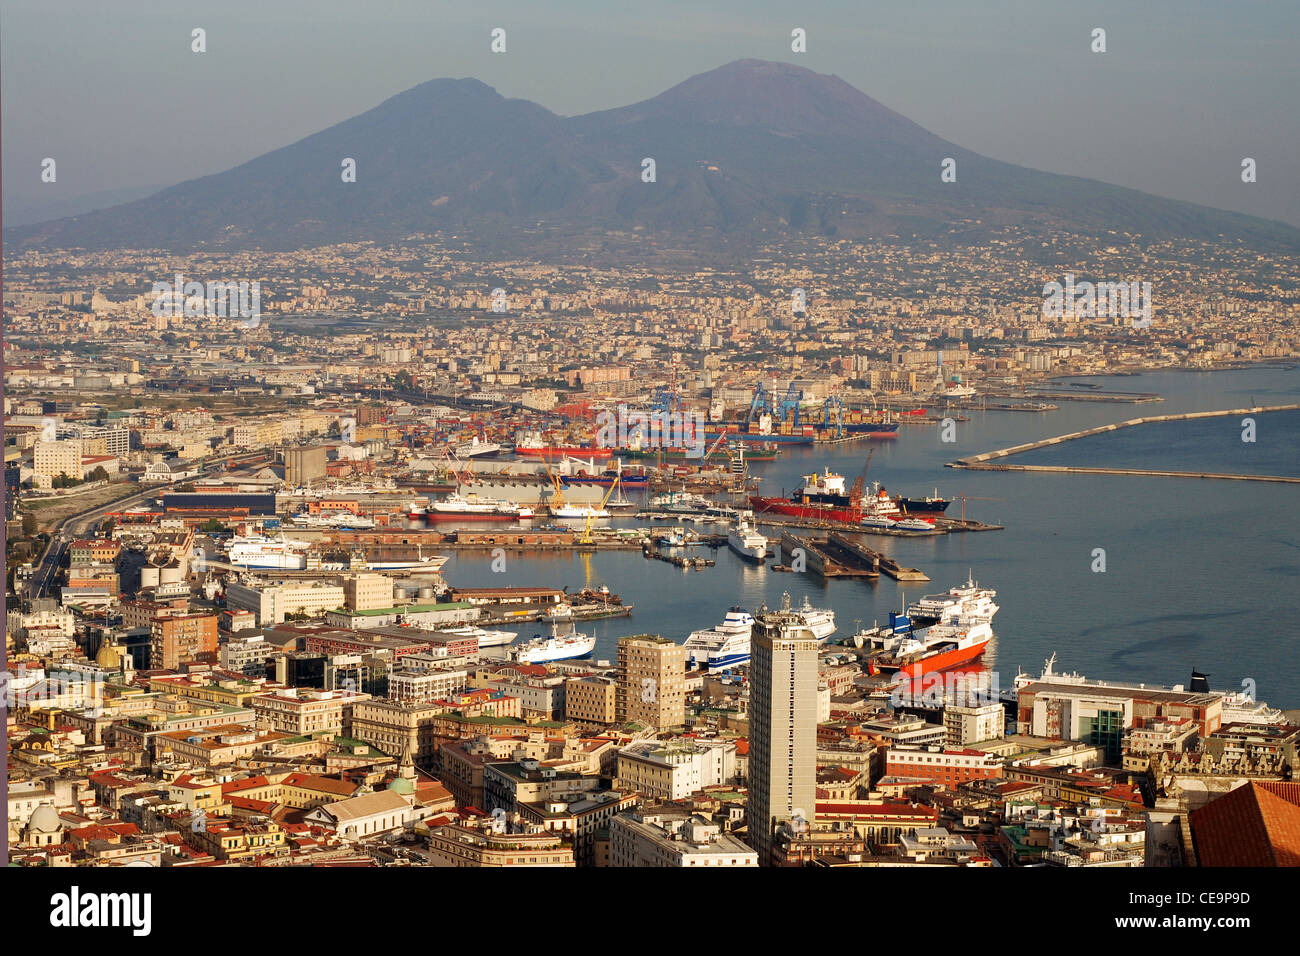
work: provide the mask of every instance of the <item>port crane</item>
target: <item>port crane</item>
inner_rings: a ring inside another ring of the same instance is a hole
[[[855,479],[849,493],[849,499],[851,507],[862,496],[864,484],[868,473],[872,457],[876,448],[871,448],[869,452],[863,468],[860,473]]]
[[[1004,501],[1002,498],[967,496],[964,492],[960,494],[961,504],[961,519],[964,524],[965,520],[965,504],[969,497],[969,500],[992,501]]]
[[[843,403],[838,396],[832,395],[825,400],[822,425],[825,430],[830,430],[832,426],[832,409],[834,409],[834,437],[843,439],[845,432],[843,421]]]
[[[598,513],[603,513],[621,479],[621,471],[616,473],[613,481],[597,509],[589,511],[586,517],[583,535],[580,540],[580,544],[589,545],[595,541],[591,535],[593,520]]]

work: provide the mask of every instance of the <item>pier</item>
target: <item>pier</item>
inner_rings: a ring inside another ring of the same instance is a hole
[[[1174,421],[1184,421],[1208,418],[1244,416],[1274,412],[1300,410],[1300,404],[1287,404],[1145,417],[1096,427],[963,458],[947,463],[947,467],[972,470],[1038,472],[1196,478],[1284,483],[1300,483],[1300,477],[1182,471],[1072,466],[1028,465],[1005,463],[1000,459],[1082,438],[1140,425]]]
[[[780,546],[784,557],[801,548],[805,556],[805,569],[824,578],[837,577],[878,578],[881,573],[900,581],[930,581],[929,577],[919,569],[901,565],[896,561],[836,532],[832,532],[825,538],[798,536],[787,531],[782,534]]]

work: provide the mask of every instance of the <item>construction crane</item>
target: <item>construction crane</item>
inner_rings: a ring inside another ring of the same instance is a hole
[[[622,472],[618,472],[597,509],[589,511],[587,515],[583,535],[579,543],[586,545],[592,544],[594,540],[591,534],[593,520],[596,514],[605,512],[606,507],[619,483]]]
[[[849,498],[851,507],[861,496],[866,477],[869,471],[870,464],[875,448],[870,448],[866,461],[862,470],[855,480],[849,492]]]
[[[961,521],[965,524],[965,505],[968,497],[964,492],[960,494],[961,504]],[[994,501],[1003,501],[1005,499],[989,497],[981,497],[969,496],[969,500]]]

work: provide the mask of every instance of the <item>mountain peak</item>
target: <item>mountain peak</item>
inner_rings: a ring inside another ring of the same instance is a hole
[[[655,97],[628,109],[670,113],[677,119],[709,124],[720,123],[739,126],[768,127],[789,133],[822,132],[868,127],[881,134],[881,124],[913,134],[921,129],[833,74],[823,74],[792,63],[743,58],[692,77]]]
[[[1300,232],[1290,226],[1153,197],[1091,181],[1047,174],[976,155],[927,131],[838,78],[786,62],[743,59],[694,76],[652,98],[625,107],[565,118],[525,99],[510,99],[476,79],[435,79],[398,94],[376,107],[232,170],[178,185],[150,198],[77,217],[5,231],[5,240],[22,246],[108,248],[289,248],[442,233],[470,239],[487,252],[565,256],[592,238],[636,234],[680,248],[714,251],[724,240],[737,254],[776,235],[821,235],[853,240],[899,235],[974,242],[1012,223],[1044,234],[1124,232],[1146,238],[1241,239],[1259,248],[1300,249]],[[961,175],[955,184],[940,181],[943,158],[956,157]],[[356,181],[340,180],[340,156],[356,159]],[[654,158],[657,178],[643,179],[644,158]]]

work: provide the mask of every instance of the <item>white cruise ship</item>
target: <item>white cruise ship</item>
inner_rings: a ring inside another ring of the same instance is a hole
[[[524,644],[515,646],[510,653],[511,658],[519,664],[541,664],[549,662],[584,657],[593,651],[596,643],[594,635],[583,634],[573,630],[571,624],[566,628],[553,624],[552,633],[547,639],[538,636]]]
[[[834,611],[829,609],[816,609],[812,607],[806,594],[802,605],[793,611],[801,618],[803,624],[810,629],[819,642],[825,642],[836,629]],[[783,596],[782,611],[789,611],[790,598],[787,592]]]
[[[468,442],[460,444],[455,447],[455,454],[461,458],[469,458],[494,455],[502,450],[502,446],[497,443],[490,442],[475,436]]]
[[[550,513],[553,518],[562,519],[590,519],[594,520],[610,518],[609,510],[589,505],[566,505],[551,508]]]
[[[357,529],[370,529],[375,527],[375,520],[369,516],[355,514],[349,511],[343,510],[317,514],[301,513],[293,515],[290,520],[296,525],[306,528]]]
[[[474,626],[457,627],[440,629],[436,633],[465,637],[476,637],[479,649],[510,645],[517,637],[517,633],[501,630],[489,630]]]
[[[693,668],[706,668],[710,671],[716,671],[747,663],[751,656],[751,638],[754,619],[744,608],[737,606],[729,609],[722,623],[713,628],[691,632],[684,645],[687,650],[687,662]]]
[[[733,551],[745,560],[762,564],[767,554],[768,541],[766,537],[758,533],[746,517],[742,517],[728,535],[728,544]]]
[[[993,600],[997,593],[994,589],[980,588],[970,575],[965,584],[956,586],[941,594],[928,595],[913,603],[907,610],[908,617],[919,624],[930,622],[950,624],[961,623],[980,623],[989,624],[1000,608]]]
[[[684,644],[687,650],[687,658],[692,667],[705,667],[712,672],[748,663],[751,657],[751,638],[755,619],[743,607],[733,606],[727,613],[722,623],[713,628],[692,632]],[[836,629],[833,611],[813,608],[806,597],[802,606],[795,610],[790,607],[789,593],[783,595],[782,611],[797,615],[803,624],[809,628],[819,643],[825,642]]]
[[[235,537],[230,541],[227,553],[229,564],[243,568],[285,570],[303,570],[306,566],[306,551],[309,547],[308,543],[292,541],[284,538],[270,538],[257,536]]]

